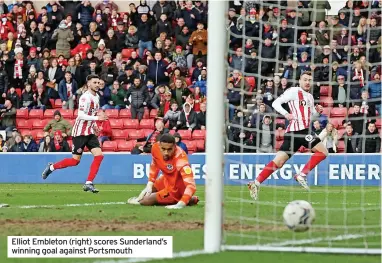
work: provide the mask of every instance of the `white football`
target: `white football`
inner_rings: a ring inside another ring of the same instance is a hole
[[[286,206],[284,210],[283,215],[284,222],[287,227],[293,231],[298,232],[302,232],[306,231],[310,228],[313,223],[315,219],[315,212],[312,206],[309,202],[302,200],[296,200],[291,202]]]

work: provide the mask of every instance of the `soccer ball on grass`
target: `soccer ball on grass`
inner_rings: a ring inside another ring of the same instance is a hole
[[[308,230],[311,226],[315,219],[315,212],[312,206],[309,202],[302,200],[296,200],[289,203],[285,208],[283,213],[283,217],[285,225],[290,229],[296,232],[303,232]]]

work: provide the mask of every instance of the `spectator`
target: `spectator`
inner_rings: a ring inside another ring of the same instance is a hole
[[[50,135],[46,135],[48,136],[45,136],[43,141],[40,144],[39,148],[39,152],[50,152],[51,150],[51,145],[50,147],[51,139]]]
[[[200,112],[197,113],[197,125],[196,129],[201,130],[206,130],[206,102],[202,102],[201,104],[200,102]]]
[[[24,135],[24,147],[26,152],[38,152],[38,147],[36,143],[33,139],[34,138],[30,135],[26,135],[25,137]]]
[[[134,154],[151,153],[152,144],[158,141],[161,135],[162,135],[169,132],[169,130],[168,129],[164,127],[164,124],[162,120],[157,120],[155,123],[155,128],[153,132],[151,133],[146,137],[137,140],[142,142],[144,143],[138,143],[134,148],[131,153]]]
[[[344,140],[345,144],[345,152],[348,153],[361,153],[362,151],[362,139],[359,135],[358,133],[353,130],[352,124],[347,124],[345,133],[341,139]]]
[[[337,85],[333,85],[332,88],[332,93],[334,102],[334,106],[339,107],[345,107],[348,105],[346,105],[349,100],[348,101],[349,96],[347,87],[345,85],[345,76],[341,74],[337,76]]]
[[[180,114],[179,119],[177,123],[177,130],[181,129],[182,130],[188,130],[192,131],[196,126],[197,124],[196,119],[196,115],[197,115],[193,110],[190,104],[186,102],[183,107],[183,111]]]
[[[66,21],[62,20],[59,25],[58,29],[55,30],[53,34],[52,39],[56,40],[57,38],[56,49],[56,54],[58,55],[62,55],[66,58],[70,58],[70,42],[74,40],[74,37],[72,32],[68,26]]]
[[[4,104],[2,105],[1,106],[0,111],[1,125],[0,130],[5,130],[7,134],[11,132],[16,126],[16,108],[15,108],[10,100],[6,100]]]
[[[183,105],[187,97],[187,96],[191,94],[191,91],[187,88],[185,83],[183,83],[181,79],[177,79],[176,78],[174,87],[172,90],[172,96],[176,101],[178,105]]]
[[[32,88],[30,84],[26,84],[25,87],[25,89],[21,96],[21,107],[27,109],[32,109],[34,105],[34,94],[32,90]]]
[[[132,117],[132,119],[138,119],[140,122],[143,117],[145,107],[148,106],[149,101],[147,100],[149,99],[148,94],[147,87],[141,83],[140,79],[136,76],[134,79],[134,85],[131,86],[128,90],[126,94],[125,101],[129,107],[131,111]],[[131,98],[131,103],[129,100],[130,96]]]
[[[232,126],[228,126],[228,130],[227,133],[228,135],[228,139],[233,142],[237,142],[237,143],[229,145],[229,152],[240,152],[240,146],[239,142],[241,142],[246,138],[246,134],[244,133],[240,127],[242,123],[247,123],[248,121],[243,112],[239,109],[234,112],[234,116],[232,120]]]
[[[229,105],[229,120],[232,120],[234,116],[235,110],[241,103],[241,93],[237,90],[234,89],[234,86],[232,82],[229,82],[227,86],[228,89],[227,98]]]
[[[9,152],[26,152],[26,150],[24,146],[24,143],[23,143],[21,135],[20,136],[19,134],[15,136],[15,142],[13,146],[11,148],[10,146]]]
[[[149,20],[147,14],[142,14],[139,22],[138,23],[138,37],[139,41],[138,45],[139,49],[139,57],[143,58],[143,53],[145,49],[151,51],[153,47],[152,44],[152,30],[153,22],[151,18]]]
[[[103,145],[103,142],[108,141],[110,140],[112,135],[112,131],[111,127],[110,120],[107,120],[103,121],[97,121],[96,124],[98,128],[99,132],[98,139],[100,143],[100,145]]]
[[[76,10],[80,18],[79,18],[82,25],[85,30],[85,33],[88,32],[89,25],[92,20],[92,16],[94,12],[94,8],[91,5],[90,1],[89,0],[85,0],[78,5],[77,10]]]
[[[43,130],[47,132],[51,131],[50,132],[51,136],[55,136],[54,135],[56,131],[60,131],[61,133],[60,135],[66,138],[67,137],[71,135],[71,132],[72,128],[71,124],[62,117],[60,111],[58,110],[57,109],[54,113],[54,119],[49,122],[44,128]]]
[[[163,123],[165,123],[169,122],[169,126],[167,127],[171,130],[172,129],[176,130],[177,126],[177,123],[179,119],[180,115],[181,112],[178,109],[178,105],[175,101],[171,104],[171,108],[168,110],[163,119]]]
[[[382,83],[380,78],[380,74],[376,73],[375,73],[373,77],[371,82],[369,82],[369,86],[370,100],[371,102],[375,103],[375,107],[379,114],[380,115],[382,114],[381,107],[381,97],[382,97],[381,93],[382,87]]]
[[[207,55],[207,38],[208,40],[207,30],[204,29],[204,25],[202,22],[198,22],[197,25],[197,30],[192,33],[189,39],[189,45],[192,46],[192,54],[194,55],[194,59],[201,58],[205,60]],[[189,25],[188,26],[191,28]]]
[[[0,61],[0,104],[3,104],[7,95],[8,89],[8,75],[6,70],[5,70],[3,61]]]
[[[128,29],[128,33],[126,34],[125,41],[125,46],[128,48],[132,48],[137,49],[138,47],[139,40],[137,32],[137,28],[135,26],[131,25]]]
[[[379,135],[378,130],[376,127],[376,124],[373,122],[369,122],[365,134],[365,143],[363,152],[366,153],[380,153],[381,143],[381,139]]]
[[[272,153],[273,151],[274,139],[274,126],[272,122],[271,116],[267,115],[265,115],[261,123],[258,127],[258,129],[257,133],[255,133],[256,138],[251,138],[251,133],[246,132],[245,143],[248,145],[254,144],[256,147],[258,153]]]
[[[164,84],[164,83],[168,82],[168,75],[169,75],[166,70],[167,64],[166,66],[166,62],[162,59],[162,53],[160,52],[156,52],[155,51],[154,60],[150,60],[148,66],[148,77],[153,80],[156,85]]]
[[[122,88],[118,82],[119,81],[114,81],[111,90],[110,95],[110,99],[102,108],[103,110],[108,109],[116,109],[118,110],[126,108],[126,105],[124,100],[126,95],[126,90]],[[104,88],[105,92],[104,94],[107,94],[109,88],[107,87]]]
[[[50,143],[50,151],[53,152],[69,152],[71,151],[68,143],[63,137],[64,134],[60,131],[62,130],[57,130],[54,132],[54,136]]]
[[[338,133],[331,123],[328,123],[324,129],[318,134],[316,130],[316,133],[327,149],[329,153],[337,153],[338,137]]]
[[[44,87],[43,86],[39,86],[33,96],[34,100],[34,104],[33,108],[36,109],[41,109],[43,110],[52,108],[52,106],[47,93],[44,91]],[[51,90],[53,89],[49,89],[48,92]]]
[[[175,138],[176,145],[182,149],[187,155],[188,153],[188,148],[187,148],[186,144],[181,141],[182,139],[179,133],[177,132],[176,131],[173,135]]]
[[[76,98],[76,92],[78,88],[78,85],[75,79],[72,79],[72,75],[70,71],[65,72],[65,78],[59,83],[58,90],[60,98],[62,102],[63,109],[74,109],[75,102]]]

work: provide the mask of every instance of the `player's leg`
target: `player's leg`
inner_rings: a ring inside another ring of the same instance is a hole
[[[93,161],[90,167],[90,169],[85,185],[83,186],[83,190],[85,191],[89,191],[93,193],[98,193],[99,191],[94,186],[93,181],[98,173],[99,169],[104,157],[98,140],[96,136],[94,135],[90,135],[86,144],[86,145],[89,150],[93,155],[94,156]]]
[[[248,183],[248,187],[250,192],[250,196],[255,200],[257,201],[261,183],[267,179],[272,173],[276,171],[283,166],[286,161],[291,157],[293,148],[291,149],[294,144],[293,138],[292,138],[291,134],[285,134],[285,135],[283,143],[280,148],[275,157],[272,161],[268,163],[258,176],[255,181],[254,181]]]
[[[42,178],[45,179],[55,170],[62,169],[69,167],[75,166],[79,164],[82,156],[83,150],[85,146],[86,141],[84,137],[85,136],[78,136],[73,138],[72,158],[66,158],[56,163],[48,163],[47,167],[44,170],[42,174]]]

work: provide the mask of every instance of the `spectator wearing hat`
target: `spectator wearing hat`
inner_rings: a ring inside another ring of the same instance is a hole
[[[94,53],[94,57],[98,59],[100,62],[103,59],[104,55],[109,54],[110,57],[112,54],[112,53],[108,48],[107,50],[105,42],[102,38],[98,43],[98,46]]]
[[[177,130],[189,130],[191,131],[195,129],[197,124],[196,119],[197,114],[196,113],[192,108],[190,104],[186,102],[183,106],[183,110],[180,114],[179,119],[177,123]]]
[[[186,144],[181,141],[182,140],[181,135],[177,132],[176,131],[173,135],[173,136],[175,139],[176,145],[182,149],[187,155],[188,153],[188,149],[186,145]]]
[[[69,152],[71,151],[68,143],[64,138],[65,137],[63,132],[60,130],[58,130],[54,132],[53,136],[53,140],[50,141],[50,151],[53,152]]]
[[[194,31],[191,35],[189,39],[189,45],[192,46],[192,52],[194,56],[194,59],[201,58],[205,59],[207,55],[207,40],[208,36],[207,34],[207,30],[204,29],[204,27],[203,23],[199,22],[197,24],[197,30]]]
[[[347,11],[346,13],[345,9],[340,9],[338,12],[339,19],[339,23],[341,26],[348,27],[349,23],[349,17],[347,15]]]
[[[125,74],[121,75],[117,78],[118,82],[122,85],[131,85],[134,81],[134,79],[135,75],[132,67],[126,65],[124,71],[125,69]]]
[[[52,39],[57,40],[56,47],[56,52],[57,56],[62,55],[66,58],[70,58],[70,42],[74,40],[74,37],[71,30],[69,29],[65,20],[62,20],[59,25],[58,29],[55,30],[52,36]]]
[[[330,23],[329,29],[330,31],[333,36],[332,38],[335,39],[341,34],[341,31],[343,27],[344,26],[339,23],[339,18],[337,15],[333,16],[329,19]]]
[[[62,117],[60,111],[58,110],[57,109],[54,113],[54,119],[49,122],[48,123],[44,128],[43,130],[46,132],[48,132],[50,131],[51,136],[54,136],[54,133],[57,131],[61,131],[63,137],[67,137],[71,135],[71,133],[72,127],[70,123]]]
[[[101,38],[101,33],[98,31],[94,31],[94,32],[91,37],[91,40],[88,42],[90,46],[91,46],[93,51],[94,51],[98,48],[99,44],[102,41],[100,40],[104,41]]]
[[[18,47],[14,49],[15,54],[14,58],[9,59],[6,61],[5,68],[8,74],[9,78],[10,86],[12,86],[16,88],[24,88],[24,81],[27,77],[28,73],[27,61],[23,55],[23,49]]]

